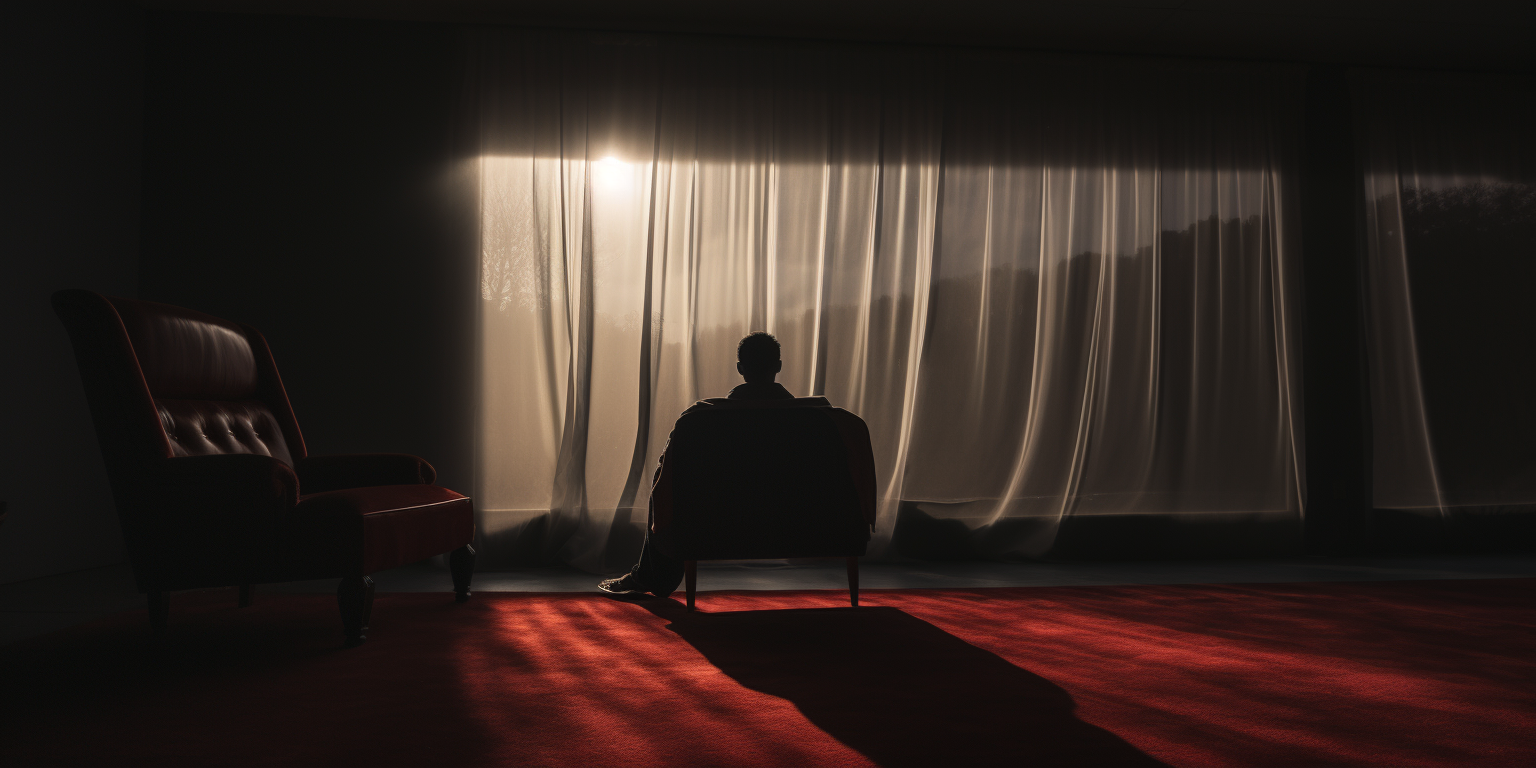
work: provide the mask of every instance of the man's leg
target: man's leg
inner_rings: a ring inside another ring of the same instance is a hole
[[[658,596],[666,597],[676,590],[684,577],[684,562],[666,553],[656,544],[654,535],[648,531],[644,543],[639,561],[631,570],[631,578],[644,590]]]
[[[676,591],[684,576],[684,562],[662,551],[650,530],[651,526],[650,513],[648,513],[645,538],[639,560],[631,569],[630,573],[620,578],[607,580],[600,583],[600,588],[611,593],[630,593],[638,590],[665,597]]]

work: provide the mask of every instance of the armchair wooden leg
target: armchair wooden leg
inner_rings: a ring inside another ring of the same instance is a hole
[[[859,570],[858,557],[847,557],[847,571],[849,586],[851,604],[854,608],[858,606]]]
[[[697,561],[690,560],[685,562],[684,566],[686,605],[688,610],[694,610],[695,602],[697,575],[696,571]]]
[[[162,591],[152,591],[147,593],[148,612],[153,636],[158,639],[164,636],[167,628],[169,603],[167,594]]]
[[[374,582],[367,576],[359,577],[344,577],[338,586],[337,597],[343,625],[346,647],[354,647],[364,642],[370,618],[374,592]]]
[[[471,595],[470,584],[476,558],[476,552],[469,544],[453,551],[449,556],[449,562],[456,602],[462,603],[467,601]]]
[[[239,587],[238,607],[243,608],[251,607],[254,603],[253,588],[253,584],[242,584]]]

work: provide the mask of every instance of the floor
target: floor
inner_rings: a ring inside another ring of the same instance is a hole
[[[921,563],[867,563],[861,567],[861,589],[905,589],[1097,585],[1322,582],[1536,577],[1536,554],[1511,555],[1446,555],[1401,557],[1276,559],[1272,560],[1033,563],[971,562]],[[116,565],[0,585],[0,645],[52,632],[75,624],[144,606],[127,565]],[[699,591],[826,589],[847,588],[843,562],[742,561],[699,564]],[[569,568],[530,568],[513,571],[477,573],[474,582],[475,591],[552,592],[592,591],[600,577]],[[449,591],[449,576],[445,568],[427,563],[374,574],[377,590],[387,592]],[[259,586],[260,592],[332,592],[336,587],[335,579]]]

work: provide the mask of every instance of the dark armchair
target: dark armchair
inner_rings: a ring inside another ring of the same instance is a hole
[[[467,600],[474,558],[472,500],[435,484],[435,468],[418,457],[399,454],[309,456],[265,339],[251,327],[170,305],[110,297],[82,290],[64,290],[53,295],[53,305],[69,332],[101,447],[138,586],[148,597],[152,627],[162,634],[168,617],[167,591],[239,585],[241,606],[250,605],[252,584],[339,577],[338,600],[347,643],[363,642],[373,599],[372,573],[448,552],[456,599]]]
[[[700,560],[801,558],[841,558],[847,562],[851,604],[858,605],[858,558],[864,554],[876,519],[876,480],[869,431],[862,419],[818,396],[785,400],[709,400],[681,416],[675,425],[652,496],[654,533],[661,548],[683,561],[687,606],[693,608],[696,591],[696,563]]]

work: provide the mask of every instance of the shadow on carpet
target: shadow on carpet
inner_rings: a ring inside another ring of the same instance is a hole
[[[1114,734],[1076,718],[1071,696],[1053,683],[893,607],[758,610],[720,613],[691,613],[675,601],[652,601],[641,604],[670,623],[668,627],[704,655],[715,668],[750,689],[787,700],[819,729],[882,766],[992,765],[1099,766],[1162,766]]]
[[[332,596],[262,593],[253,608],[237,609],[232,590],[176,594],[168,638],[152,642],[142,610],[8,646],[0,656],[0,765],[551,765],[705,765],[1500,766],[1536,764],[1536,654],[1536,579],[1462,581],[868,591],[862,608],[847,609],[843,591],[705,593],[691,615],[676,601],[621,602],[584,594],[482,593],[460,606],[447,593],[380,594],[367,645],[343,650]]]

